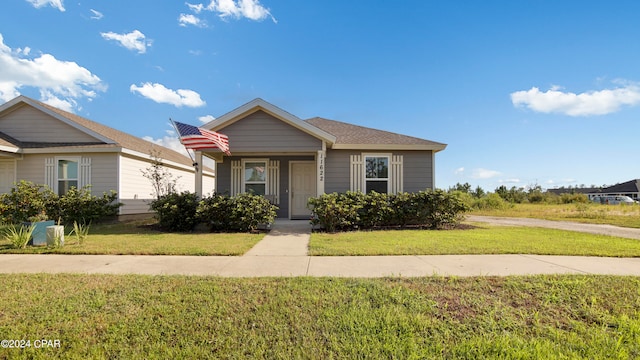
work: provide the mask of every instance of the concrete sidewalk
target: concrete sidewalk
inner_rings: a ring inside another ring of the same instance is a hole
[[[366,278],[395,276],[399,277],[436,276],[493,276],[555,274],[596,274],[640,276],[640,258],[616,258],[526,255],[454,255],[432,256],[331,256],[321,257],[299,256],[246,256],[236,257],[214,256],[143,256],[121,255],[0,255],[0,273],[69,273],[114,274],[177,275],[206,275],[228,277],[271,277],[275,276],[352,277]]]
[[[278,221],[268,235],[243,256],[143,256],[121,255],[24,255],[18,254],[0,255],[0,273],[68,273],[109,274],[180,275],[192,275],[232,277],[308,276],[357,277],[365,278],[374,277],[403,276],[408,277],[437,275],[442,276],[492,276],[554,274],[600,274],[640,276],[640,258],[613,258],[566,256],[520,255],[465,255],[385,256],[307,256],[310,228],[307,221]]]

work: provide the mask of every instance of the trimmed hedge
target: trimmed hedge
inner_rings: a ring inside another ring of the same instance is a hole
[[[461,219],[461,215],[469,209],[463,200],[455,194],[451,194],[441,190],[428,190],[415,193],[382,194],[374,192],[367,194],[356,192],[337,193],[325,194],[309,200],[309,206],[312,210],[313,214],[311,221],[313,225],[317,225],[330,232],[359,229],[368,229],[384,227],[394,227],[421,226],[433,229],[440,229],[457,224]]]
[[[174,193],[162,196],[151,203],[151,209],[155,211],[160,226],[163,230],[184,232],[191,231],[200,223],[205,223],[211,231],[225,231],[244,232],[257,230],[259,225],[272,223],[275,219],[277,207],[273,205],[264,197],[251,194],[242,194],[232,197],[216,194],[198,200],[196,193],[186,192]]]

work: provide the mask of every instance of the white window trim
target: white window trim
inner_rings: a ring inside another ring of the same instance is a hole
[[[80,180],[81,174],[81,157],[71,156],[56,156],[54,160],[54,191],[57,195],[59,192],[59,183],[60,179],[58,171],[59,169],[59,161],[61,160],[72,161],[77,163],[77,176],[75,180],[77,181],[77,188],[80,188],[81,178]]]
[[[367,177],[367,171],[366,167],[367,163],[367,157],[383,157],[387,158],[387,179],[386,177],[387,185],[387,194],[391,193],[392,186],[391,183],[393,180],[391,176],[391,169],[392,153],[362,153],[362,163],[363,169],[362,175],[363,180],[362,187],[364,193],[368,192],[366,186],[368,178]]]
[[[241,164],[242,173],[241,174],[242,178],[241,179],[241,193],[246,193],[246,189],[245,185],[246,185],[245,175],[244,171],[246,170],[245,165],[248,161],[249,163],[254,162],[263,162],[265,165],[265,195],[267,195],[269,188],[269,158],[247,158],[246,159],[242,159]]]

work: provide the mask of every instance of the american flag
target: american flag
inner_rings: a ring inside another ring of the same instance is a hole
[[[218,148],[226,154],[230,156],[231,154],[229,150],[229,141],[227,136],[216,132],[207,130],[190,125],[173,121],[179,134],[182,144],[188,149],[198,150]]]

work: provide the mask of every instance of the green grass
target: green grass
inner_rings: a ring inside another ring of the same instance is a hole
[[[61,340],[59,349],[0,349],[0,358],[32,359],[67,358],[81,359],[124,358],[136,359],[175,358],[264,358],[272,359],[431,358],[471,359],[486,358],[540,359],[545,358],[640,358],[640,277],[630,277],[565,275],[561,276],[449,278],[443,277],[370,279],[291,278],[226,279],[210,277],[11,274],[0,276],[0,332],[2,339],[40,339]]]
[[[241,255],[247,251],[263,238],[265,234],[233,233],[204,233],[200,232],[188,233],[166,233],[155,230],[146,223],[125,223],[94,225],[90,228],[88,236],[82,244],[77,243],[75,236],[68,236],[70,230],[65,231],[65,246],[57,248],[37,247],[28,247],[24,249],[15,249],[7,239],[0,237],[0,254],[7,253],[24,253],[29,254],[44,253],[67,254],[96,254],[119,255]]]
[[[586,204],[566,204],[562,205],[542,204],[515,204],[504,209],[480,210],[474,210],[469,214],[476,215],[480,215],[506,217],[523,217],[562,221],[567,221],[598,224],[607,224],[625,227],[640,228],[640,205],[606,205],[591,203]]]
[[[308,254],[317,256],[352,255],[433,255],[456,254],[523,254],[566,255],[632,257],[640,257],[640,241],[637,240],[543,228],[492,226],[483,224],[473,229],[432,231],[428,230],[405,230],[369,231],[334,233],[312,233]]]

